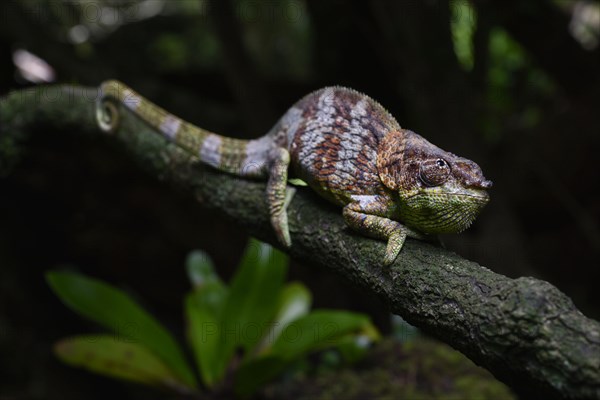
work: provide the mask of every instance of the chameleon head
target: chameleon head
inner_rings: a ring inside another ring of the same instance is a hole
[[[492,186],[492,182],[485,179],[480,167],[474,162],[445,151],[432,144],[416,133],[406,130],[389,132],[379,145],[377,165],[380,178],[388,188],[398,193],[398,208],[399,220],[410,228],[429,234],[460,232],[469,227],[481,210],[490,201],[486,190]]]

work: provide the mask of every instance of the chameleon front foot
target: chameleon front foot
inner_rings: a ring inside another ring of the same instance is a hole
[[[388,240],[385,254],[383,260],[383,265],[387,266],[393,263],[397,257],[403,246],[407,236],[407,233],[402,230],[396,230],[390,234]]]
[[[383,257],[382,264],[386,266],[392,264],[400,252],[408,236],[420,239],[425,237],[421,234],[412,230],[404,225],[389,218],[373,214],[374,213],[385,213],[387,209],[387,203],[376,196],[363,196],[357,198],[357,202],[351,203],[346,206],[343,211],[343,215],[346,222],[352,229],[369,236],[387,241],[386,251]]]

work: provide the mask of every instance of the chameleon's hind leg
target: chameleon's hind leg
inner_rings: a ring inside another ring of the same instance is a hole
[[[343,212],[344,219],[349,226],[357,231],[372,237],[388,241],[387,242],[386,252],[383,261],[384,266],[392,263],[396,258],[403,246],[405,241],[408,236],[419,239],[425,239],[425,236],[407,227],[399,222],[381,216],[389,213],[389,202],[383,201],[376,196],[356,196],[358,201],[350,203],[344,207]]]
[[[289,232],[287,213],[287,208],[295,192],[295,189],[287,187],[288,168],[290,163],[290,154],[285,148],[275,148],[270,155],[271,161],[269,169],[269,178],[267,186],[267,197],[271,219],[271,223],[280,243],[287,247],[291,247],[291,240]]]

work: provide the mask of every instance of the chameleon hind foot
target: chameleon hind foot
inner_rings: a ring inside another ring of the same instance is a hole
[[[285,148],[277,148],[272,151],[271,158],[271,162],[267,187],[267,197],[271,219],[271,223],[279,242],[288,248],[291,246],[291,238],[289,232],[287,213],[287,208],[296,190],[287,186],[288,167],[290,163],[290,154]]]

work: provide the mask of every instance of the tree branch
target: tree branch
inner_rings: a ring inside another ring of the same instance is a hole
[[[289,208],[290,226],[293,243],[290,253],[292,257],[338,271],[352,281],[376,293],[389,305],[390,309],[427,333],[453,346],[487,369],[519,393],[548,398],[600,398],[600,323],[586,317],[577,310],[570,299],[549,283],[532,278],[509,279],[448,251],[422,242],[409,240],[395,263],[390,268],[380,266],[385,243],[354,234],[345,227],[340,211],[328,206],[308,190],[298,190]],[[116,136],[139,163],[162,179],[182,185],[195,195],[201,204],[218,210],[247,229],[253,235],[277,245],[269,223],[263,183],[244,180],[197,165],[191,165],[186,154],[154,132],[132,115],[125,113],[122,126]],[[14,92],[0,100],[0,168],[18,152],[28,133],[40,128],[73,131],[79,134],[101,135],[94,121],[94,101],[97,89],[67,86],[54,86]]]

